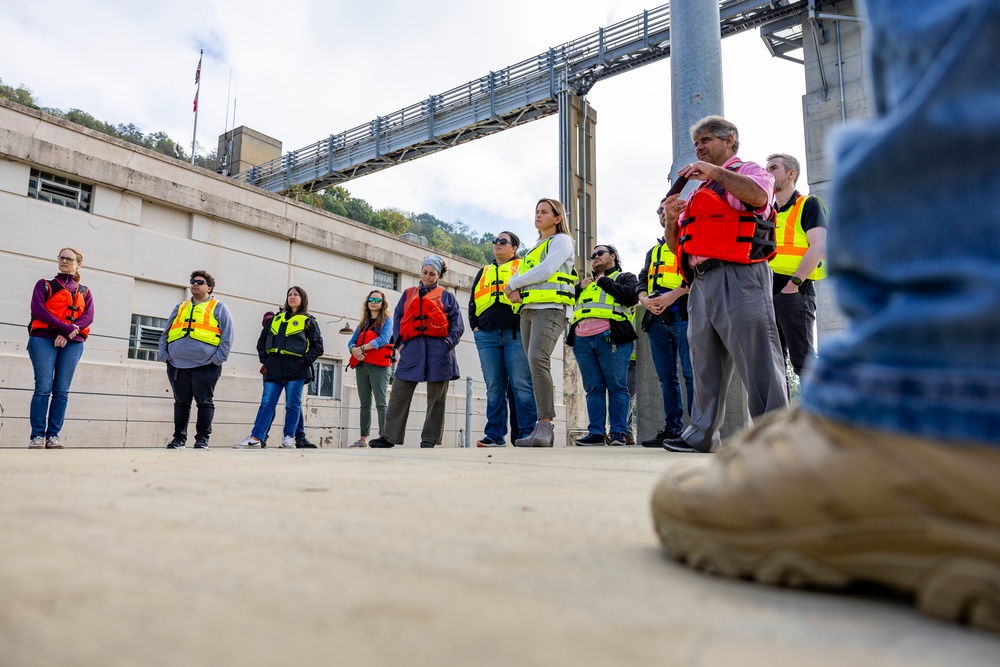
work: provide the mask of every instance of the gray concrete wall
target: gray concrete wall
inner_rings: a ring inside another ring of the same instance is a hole
[[[400,273],[399,290],[386,292],[394,307],[404,289],[417,283],[420,261],[428,249],[389,234],[80,127],[0,99],[0,226],[4,238],[0,259],[0,447],[23,447],[29,438],[28,409],[34,380],[26,349],[30,294],[36,280],[56,274],[55,256],[60,247],[71,246],[84,252],[83,280],[94,292],[97,317],[73,384],[63,437],[72,446],[163,446],[172,432],[172,401],[162,363],[128,358],[131,315],[139,314],[165,318],[183,297],[191,269],[206,268],[217,280],[216,294],[232,311],[236,324],[235,345],[216,393],[217,409],[212,443],[216,446],[232,444],[247,435],[259,404],[261,383],[255,349],[262,313],[282,304],[287,285],[299,284],[310,293],[310,308],[322,326],[327,350],[323,361],[346,363],[347,336],[337,334],[346,316],[355,327],[364,297],[372,288],[374,266]],[[326,447],[348,446],[358,436],[358,404],[353,374],[343,363],[341,400],[305,398],[307,433]],[[92,212],[82,212],[27,197],[29,172],[33,167],[94,185]],[[474,377],[473,440],[485,425],[485,392],[476,350],[470,333],[457,350],[462,375]],[[445,255],[450,268],[444,284],[457,295],[464,317],[473,278],[479,267],[455,256]],[[448,401],[445,446],[456,446],[465,423],[465,381],[454,382]],[[425,404],[422,393],[415,398],[406,441],[416,446]],[[553,374],[562,375],[562,346],[556,349]]]

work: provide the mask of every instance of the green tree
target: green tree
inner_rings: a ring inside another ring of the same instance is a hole
[[[477,246],[469,244],[467,244],[455,248],[451,251],[455,254],[478,264],[485,265],[487,262],[486,256],[481,248]]]
[[[34,100],[32,92],[22,84],[15,88],[5,84],[0,78],[0,97],[19,104],[35,109],[41,109]]]
[[[375,227],[398,235],[404,233],[409,229],[410,222],[398,209],[386,208],[378,211],[374,213],[369,224]]]
[[[451,252],[453,245],[452,237],[439,227],[434,227],[427,236],[429,245],[437,249],[447,252]]]

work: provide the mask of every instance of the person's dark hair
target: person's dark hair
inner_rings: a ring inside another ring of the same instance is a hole
[[[292,313],[296,315],[308,315],[308,297],[305,291],[300,286],[291,286],[286,292],[286,299],[281,309],[286,312],[292,312],[288,302],[288,295],[292,290],[296,290],[301,299],[301,304],[298,310]]]
[[[606,249],[609,253],[613,254],[615,258],[615,270],[620,272],[622,269],[621,263],[620,256],[615,246],[608,244],[599,244],[595,246],[595,250],[598,248],[602,248]]]
[[[198,269],[192,272],[190,278],[193,279],[197,277],[203,278],[206,282],[209,289],[210,295],[214,290],[216,283],[214,279],[207,271]]]
[[[439,272],[439,281],[443,278],[446,273],[448,269],[446,262],[442,262],[442,267],[440,271]]]
[[[372,290],[365,299],[362,308],[362,313],[359,319],[359,329],[363,330],[370,325],[381,327],[389,315],[390,307],[385,294],[379,290]],[[373,295],[377,295],[381,297],[382,301],[381,306],[376,316],[372,318],[368,306],[367,299]]]
[[[712,115],[703,118],[693,125],[690,130],[692,141],[696,140],[699,134],[707,132],[719,139],[725,141],[731,134],[734,139],[732,150],[738,152],[740,144],[738,130],[734,124],[720,116]]]
[[[517,249],[521,246],[521,242],[518,236],[512,232],[506,230],[501,232],[497,236],[498,239],[501,234],[506,234],[509,238],[512,246],[516,253]]]

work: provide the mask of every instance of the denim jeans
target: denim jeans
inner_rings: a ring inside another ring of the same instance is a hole
[[[261,402],[254,424],[251,435],[259,440],[263,440],[275,415],[275,411],[278,400],[283,390],[285,391],[285,417],[283,431],[283,437],[295,437],[301,414],[301,407],[302,391],[305,384],[305,380],[292,380],[284,382],[263,382],[263,388]]]
[[[527,436],[533,430],[537,418],[530,370],[522,342],[512,330],[484,331],[480,329],[473,333],[487,389],[487,422],[484,434],[497,443],[503,443],[507,430],[508,408],[507,397],[508,389],[513,393],[519,431],[512,434],[512,440]]]
[[[63,425],[68,402],[68,394],[75,370],[82,355],[84,347],[83,342],[69,342],[63,347],[55,347],[55,340],[36,336],[29,336],[27,350],[32,364],[34,377],[34,391],[30,404],[30,418],[31,438],[59,436]]]
[[[296,439],[305,438],[304,423],[304,411],[300,411],[299,419],[295,434]],[[260,439],[261,442],[266,443],[269,437],[269,432],[276,415],[276,409],[271,411],[263,436]]]
[[[935,438],[1000,444],[1000,217],[996,201],[1000,177],[995,161],[1000,138],[1000,79],[996,72],[1000,54],[1000,4],[994,0],[886,0],[868,3],[874,96],[879,118],[844,131],[837,143],[828,248],[829,267],[839,302],[852,324],[841,338],[825,342],[815,367],[803,386],[802,404],[812,412],[865,426]]]
[[[609,334],[605,332],[594,336],[576,337],[572,348],[580,370],[586,394],[586,402],[589,421],[588,430],[591,434],[606,435],[605,420],[610,419],[610,432],[625,434],[628,429],[627,423],[630,400],[627,383],[627,374],[634,341],[623,344],[611,344]]]
[[[683,429],[683,417],[684,407],[680,382],[678,375],[678,357],[679,357],[686,390],[687,402],[689,414],[693,403],[693,375],[689,351],[687,335],[688,321],[677,319],[669,325],[665,324],[661,318],[655,316],[650,319],[649,328],[647,332],[655,370],[660,383],[665,417],[664,429],[673,433],[680,433]]]

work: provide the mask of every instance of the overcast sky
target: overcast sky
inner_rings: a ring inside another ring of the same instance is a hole
[[[8,85],[26,84],[42,106],[81,109],[108,123],[133,123],[146,133],[161,130],[190,148],[193,120],[194,74],[200,49],[205,49],[198,119],[198,144],[212,149],[227,123],[227,89],[232,71],[237,126],[243,125],[281,140],[285,151],[297,149],[450,89],[662,4],[637,0],[510,0],[495,5],[458,0],[384,0],[377,2],[326,0],[243,1],[175,0],[168,2],[104,0],[0,0],[0,78]],[[533,210],[539,196],[558,197],[558,128],[555,115],[344,184],[348,190],[377,208],[392,207],[415,213],[428,212],[450,223],[458,219],[480,232],[514,231],[529,243],[534,239]],[[619,246],[626,269],[638,273],[644,253],[660,232],[654,211],[665,190],[672,157],[669,102],[670,63],[664,60],[598,83],[587,96],[597,115],[598,240]],[[763,163],[769,152],[787,152],[805,158],[801,100],[805,88],[802,66],[771,57],[756,31],[723,40],[725,115],[741,129],[741,158]]]

